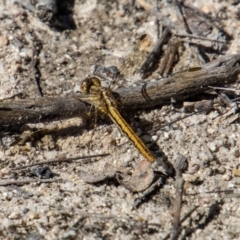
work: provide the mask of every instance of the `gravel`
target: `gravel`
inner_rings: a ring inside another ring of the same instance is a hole
[[[111,156],[95,159],[85,162],[83,160],[49,165],[55,178],[60,176],[62,180],[49,183],[41,183],[37,180],[33,183],[16,186],[0,186],[0,229],[1,239],[162,239],[171,232],[172,203],[175,195],[175,179],[168,178],[160,189],[156,190],[140,203],[137,208],[133,207],[134,200],[142,193],[133,193],[113,179],[93,184],[85,183],[79,176],[79,171],[88,171],[101,172],[108,163],[116,167],[130,168],[137,165],[143,158],[130,143],[118,148],[117,146],[125,142],[126,138],[119,133],[117,126],[102,118],[95,127],[88,125],[68,131],[58,132],[47,135],[21,146],[8,146],[15,135],[5,133],[0,149],[0,181],[30,178],[28,169],[12,171],[11,168],[42,161],[111,152]],[[39,97],[30,63],[33,58],[33,46],[36,41],[34,35],[42,44],[39,58],[40,84],[45,96],[67,95],[80,90],[80,81],[90,74],[95,64],[109,66],[115,65],[120,66],[131,51],[142,34],[147,33],[156,38],[155,16],[152,11],[147,10],[149,5],[140,5],[144,2],[154,6],[156,1],[136,1],[134,6],[131,1],[121,0],[117,1],[82,1],[76,0],[74,4],[73,17],[76,26],[74,30],[60,30],[40,21],[33,12],[21,6],[20,1],[4,1],[0,3],[0,70],[1,78],[0,99],[19,97]],[[185,182],[181,218],[187,215],[189,211],[194,211],[182,223],[181,237],[188,239],[239,239],[240,212],[239,193],[240,180],[239,167],[239,119],[229,125],[221,115],[227,108],[218,106],[207,114],[199,113],[185,118],[188,114],[178,107],[164,106],[143,112],[137,112],[127,120],[134,124],[138,118],[137,128],[150,148],[160,152],[162,158],[174,165],[178,155],[182,153],[188,160],[189,169],[183,175]],[[224,54],[239,54],[240,46],[239,38],[240,30],[238,15],[240,4],[233,5],[228,1],[211,0],[207,2],[200,0],[184,1],[214,17],[220,16],[224,31],[233,36]],[[198,66],[193,52],[185,42],[173,71]],[[127,84],[132,85],[138,76],[132,73],[136,70],[132,69],[127,74]],[[161,1],[163,7],[159,10],[163,15],[168,12],[169,1]],[[162,126],[153,132],[146,133],[158,124]],[[174,21],[174,16],[170,14],[165,21]],[[237,82],[229,86],[236,89],[240,87]],[[209,54],[210,59],[217,57],[213,54]]]

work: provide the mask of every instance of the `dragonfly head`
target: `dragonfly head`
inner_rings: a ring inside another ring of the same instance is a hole
[[[99,91],[98,90],[100,87],[101,89],[101,80],[100,82],[99,78],[95,77],[89,77],[85,79],[84,79],[81,84],[81,91],[86,94],[93,92]]]

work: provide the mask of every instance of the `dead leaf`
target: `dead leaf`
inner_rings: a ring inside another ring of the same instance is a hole
[[[132,175],[122,174],[118,174],[118,179],[119,183],[123,185],[123,186],[131,191],[136,192],[144,191],[146,189],[150,186],[154,178],[154,172],[153,172],[151,164],[145,160],[144,160],[140,162],[139,162]]]
[[[106,164],[104,168],[104,171],[98,172],[93,171],[95,170],[81,171],[79,173],[80,176],[85,182],[90,183],[95,183],[106,180],[110,178],[116,178],[121,185],[122,185],[129,190],[135,192],[139,192],[144,190],[148,188],[152,182],[154,177],[154,174],[150,163],[144,160],[144,161],[139,162],[137,166],[134,170],[132,174],[125,168],[119,167],[114,166],[110,164]]]

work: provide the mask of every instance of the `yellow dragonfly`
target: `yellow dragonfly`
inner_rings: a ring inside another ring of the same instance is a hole
[[[111,118],[113,122],[117,124],[123,133],[125,133],[128,138],[145,158],[145,159],[151,163],[155,161],[155,158],[151,152],[144,143],[139,137],[133,130],[130,125],[129,125],[118,111],[117,102],[110,89],[105,87],[102,87],[100,79],[96,77],[88,77],[82,82],[81,87],[82,92],[87,95],[88,100],[90,100],[91,104],[95,106],[98,110],[107,115]],[[82,101],[87,98],[81,98],[74,96],[78,99]]]

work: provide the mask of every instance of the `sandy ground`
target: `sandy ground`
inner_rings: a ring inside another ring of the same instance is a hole
[[[69,158],[111,152],[112,156],[84,161],[78,161],[48,165],[54,174],[54,179],[62,178],[51,183],[34,183],[19,185],[0,186],[0,210],[0,239],[164,239],[171,232],[172,206],[175,195],[175,178],[167,178],[163,185],[148,196],[134,209],[134,202],[143,194],[129,191],[115,180],[108,180],[93,184],[85,183],[79,175],[80,171],[97,173],[103,171],[107,162],[116,167],[134,168],[143,158],[131,143],[127,144],[120,148],[116,147],[127,140],[110,121],[101,120],[96,128],[79,120],[79,125],[71,132],[54,133],[20,146],[9,146],[15,135],[1,132],[4,136],[0,147],[1,181],[34,178],[30,176],[29,170],[12,172],[11,168],[33,163],[64,157]],[[18,1],[6,0],[0,3],[0,66],[1,82],[0,99],[16,97],[32,98],[40,96],[32,72],[32,61],[35,47],[39,48],[39,82],[44,96],[68,95],[80,91],[80,81],[91,74],[95,65],[120,66],[129,55],[141,36],[147,32],[156,41],[157,36],[156,15],[164,23],[179,30],[180,22],[174,13],[170,3],[164,1],[159,4],[159,11],[155,7],[156,1],[94,1],[69,1],[68,12],[73,21],[65,26],[50,26],[45,22],[40,21],[28,3],[22,0],[23,6]],[[178,121],[173,124],[167,124],[188,114],[171,106],[165,106],[146,111],[139,111],[127,119],[150,147],[153,142],[173,165],[180,153],[187,158],[189,167],[183,177],[185,181],[182,211],[181,216],[186,218],[182,223],[179,239],[240,239],[240,208],[239,199],[240,181],[238,169],[239,161],[239,120],[233,122],[225,121],[218,115],[229,109],[218,106],[207,114],[198,114]],[[218,53],[208,50],[208,55],[210,60],[221,54],[232,54],[239,53],[240,45],[239,15],[240,9],[236,1],[211,0],[211,1],[194,0],[185,2],[213,17],[219,19],[225,32],[231,36],[231,40],[227,40],[227,47]],[[179,58],[173,71],[190,67],[196,67],[199,62],[195,58],[194,50],[186,43],[180,47]],[[135,72],[140,63],[136,61],[131,69],[125,72],[128,84],[132,85],[138,76]],[[148,134],[147,132],[159,124],[164,127]],[[229,87],[238,88],[238,82]],[[213,30],[212,39],[217,35]]]

